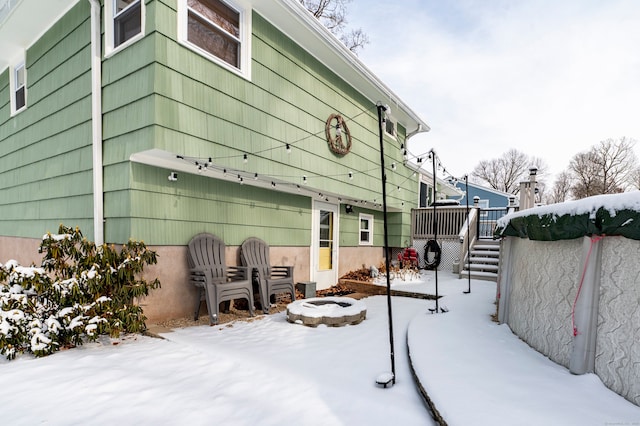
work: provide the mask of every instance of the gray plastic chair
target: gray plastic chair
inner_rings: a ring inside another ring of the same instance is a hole
[[[195,306],[194,320],[198,319],[201,301],[206,300],[211,325],[218,324],[219,307],[220,303],[243,298],[248,300],[250,315],[254,317],[253,296],[253,287],[248,267],[241,267],[225,266],[225,244],[220,238],[208,233],[201,233],[192,238],[188,245],[188,258],[190,270],[189,282],[199,288],[199,296]]]
[[[269,258],[269,245],[262,240],[252,237],[243,242],[241,248],[241,263],[251,269],[253,279],[258,282],[263,312],[269,313],[270,302],[271,296],[280,293],[291,293],[291,301],[295,301],[295,288],[293,280],[293,266],[271,266]]]

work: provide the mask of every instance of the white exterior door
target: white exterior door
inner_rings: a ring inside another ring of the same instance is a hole
[[[337,263],[338,255],[338,249],[339,209],[337,205],[314,201],[312,219],[312,230],[311,269],[312,281],[315,281],[317,289],[325,289],[337,284],[338,276],[338,267]]]

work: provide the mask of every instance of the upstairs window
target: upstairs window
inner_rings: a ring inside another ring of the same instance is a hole
[[[15,110],[18,111],[26,106],[26,72],[24,62],[15,68]]]
[[[11,108],[11,115],[19,112],[26,108],[26,69],[24,61],[10,68],[10,72]]]
[[[144,2],[141,0],[107,0],[106,4],[107,22],[106,32],[107,36],[107,54],[121,46],[134,41],[142,37],[144,30],[143,26],[144,18]]]
[[[230,2],[218,0],[179,0],[179,27],[180,41],[188,47],[234,71],[248,76],[249,62],[249,51],[250,13]]]
[[[142,22],[141,17],[141,0],[114,0],[115,5],[114,24],[114,47],[116,47],[127,41],[141,32],[141,26]]]
[[[387,117],[385,120],[385,131],[386,133],[394,138],[396,138],[397,129],[396,128],[397,126],[396,121],[391,118]]]

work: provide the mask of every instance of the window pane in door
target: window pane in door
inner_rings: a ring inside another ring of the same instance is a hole
[[[319,236],[318,267],[319,270],[328,270],[332,269],[333,234],[333,212],[329,211],[320,210]]]

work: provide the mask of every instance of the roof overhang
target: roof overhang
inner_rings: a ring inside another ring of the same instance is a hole
[[[353,87],[371,101],[372,105],[380,103],[391,107],[391,114],[407,131],[408,137],[430,130],[429,126],[387,86],[366,67],[364,63],[314,17],[310,14],[298,0],[243,0],[244,3],[250,3],[252,8]],[[0,0],[0,72],[15,61],[57,21],[65,13],[80,0]]]
[[[434,184],[433,183],[433,174],[430,172],[422,168],[423,163],[419,165],[406,161],[405,164],[407,167],[417,173],[419,182],[424,182],[430,185]],[[441,186],[438,189],[441,193],[449,197],[459,197],[464,195],[464,191],[462,191],[447,181],[440,178],[436,178],[436,182]]]
[[[311,14],[304,7],[298,0],[263,1],[253,0],[253,9],[274,25],[308,52],[319,60],[368,99],[374,105],[379,103],[390,106],[392,117],[405,127],[408,135],[412,136],[418,133],[430,131],[429,126],[385,84],[352,52]]]
[[[19,59],[30,46],[74,5],[82,0],[0,0],[0,73]]]

